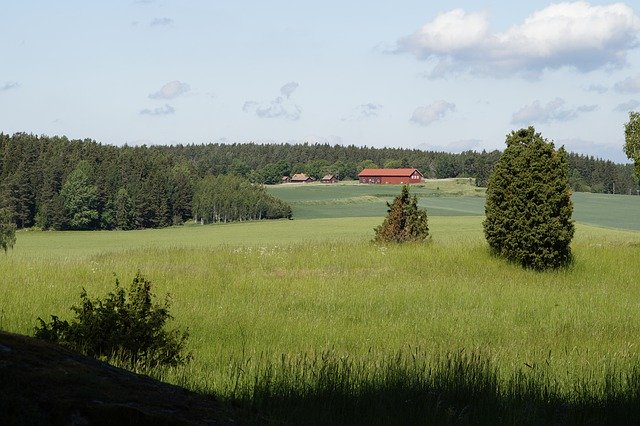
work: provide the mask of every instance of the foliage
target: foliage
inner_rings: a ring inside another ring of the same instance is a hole
[[[122,187],[117,192],[115,200],[115,210],[116,228],[123,230],[127,230],[134,229],[135,225],[135,217],[134,204],[126,188]]]
[[[417,196],[410,197],[408,185],[404,185],[401,190],[401,194],[397,196],[391,204],[387,203],[388,208],[388,212],[387,216],[381,225],[375,228],[375,242],[390,242],[399,243],[411,241],[423,241],[429,236],[429,232],[426,209],[420,209],[417,205]]]
[[[291,218],[292,211],[289,205],[267,193],[263,186],[254,184],[244,178],[234,175],[224,175],[222,176],[209,176],[203,179],[197,187],[193,199],[193,205],[194,217],[207,223],[284,218]]]
[[[11,219],[11,215],[8,209],[0,209],[0,248],[3,249],[5,253],[15,245],[16,239],[15,233],[16,229],[15,225]]]
[[[624,151],[628,158],[634,162],[635,173],[640,179],[640,112],[629,112],[629,122],[625,124],[625,140]]]
[[[81,230],[94,229],[99,218],[98,205],[98,189],[91,181],[91,166],[85,161],[81,161],[67,179],[61,189],[60,194],[64,202],[64,207],[69,219],[68,226],[70,229]]]
[[[55,342],[94,357],[111,357],[115,356],[132,365],[142,364],[149,366],[167,365],[174,366],[186,363],[190,359],[190,355],[185,353],[185,347],[188,336],[188,331],[165,330],[165,322],[173,317],[168,313],[170,305],[168,295],[163,305],[152,302],[154,296],[151,291],[151,282],[146,280],[138,271],[127,293],[121,286],[116,278],[115,290],[102,299],[91,300],[84,289],[81,293],[81,305],[70,308],[75,314],[75,319],[70,323],[52,315],[52,321],[47,323],[39,317],[40,326],[35,328],[35,337]]]
[[[507,148],[496,165],[489,179],[485,209],[484,232],[492,252],[509,260],[520,264],[524,267],[540,270],[568,265],[571,260],[570,243],[574,234],[574,225],[571,219],[573,208],[568,181],[568,171],[564,149],[555,150],[553,143],[545,140],[533,127],[511,132],[506,139]]]

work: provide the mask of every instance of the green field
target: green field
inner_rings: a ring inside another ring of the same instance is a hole
[[[126,284],[138,269],[155,284],[156,294],[172,293],[175,325],[190,328],[194,360],[187,368],[161,373],[168,380],[228,397],[248,394],[265,378],[296,376],[294,387],[304,381],[298,375],[318,367],[311,360],[351,360],[359,369],[355,377],[369,377],[396,355],[430,364],[454,354],[478,355],[495,367],[501,384],[521,376],[538,380],[569,403],[608,394],[607,385],[618,392],[634,384],[629,378],[640,362],[640,272],[635,264],[640,256],[640,236],[637,219],[640,197],[575,194],[574,198],[577,227],[573,245],[575,264],[566,270],[541,273],[524,270],[489,255],[482,233],[483,194],[468,184],[452,181],[413,188],[429,211],[432,239],[428,244],[382,247],[371,244],[374,227],[381,223],[387,201],[399,191],[399,186],[321,185],[274,187],[269,191],[293,204],[294,220],[265,221],[120,232],[59,232],[19,231],[16,247],[1,257],[0,329],[31,335],[37,317],[52,314],[70,317],[69,306],[75,303],[83,286],[94,297],[113,288],[114,273]]]

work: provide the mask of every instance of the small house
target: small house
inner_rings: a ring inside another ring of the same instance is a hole
[[[293,183],[309,183],[314,181],[315,180],[311,177],[310,177],[303,173],[296,173],[291,177],[290,182]]]
[[[284,183],[289,183],[291,181],[291,177],[289,176],[282,176],[281,180],[283,184]]]
[[[358,175],[359,183],[378,184],[409,184],[422,182],[423,175],[417,168],[399,168],[393,169],[363,169]]]
[[[322,183],[335,183],[339,181],[335,175],[325,175],[321,180]]]

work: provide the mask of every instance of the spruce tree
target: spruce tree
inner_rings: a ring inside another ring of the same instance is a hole
[[[571,262],[570,242],[574,234],[574,225],[571,217],[573,209],[568,181],[568,170],[565,152],[563,148],[556,150],[552,142],[546,140],[532,127],[515,131],[508,135],[506,140],[507,148],[496,164],[488,183],[485,209],[484,232],[492,252],[524,267],[539,270],[564,266]]]
[[[384,243],[391,242],[398,243],[410,241],[424,241],[429,235],[427,213],[426,209],[420,209],[417,205],[417,196],[409,196],[409,188],[405,184],[402,189],[401,194],[396,197],[392,203],[387,203],[388,208],[388,212],[387,216],[381,225],[375,228],[375,242]]]

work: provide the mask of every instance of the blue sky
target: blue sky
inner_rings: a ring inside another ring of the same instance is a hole
[[[640,10],[635,4],[606,2],[488,1],[431,2],[398,0],[394,2],[208,1],[136,0],[103,2],[71,1],[2,1],[0,19],[0,131],[91,138],[107,144],[142,144],[276,142],[314,142],[429,149],[449,151],[503,149],[506,133],[532,124],[547,138],[573,151],[626,163],[622,148],[628,111],[640,109]]]

